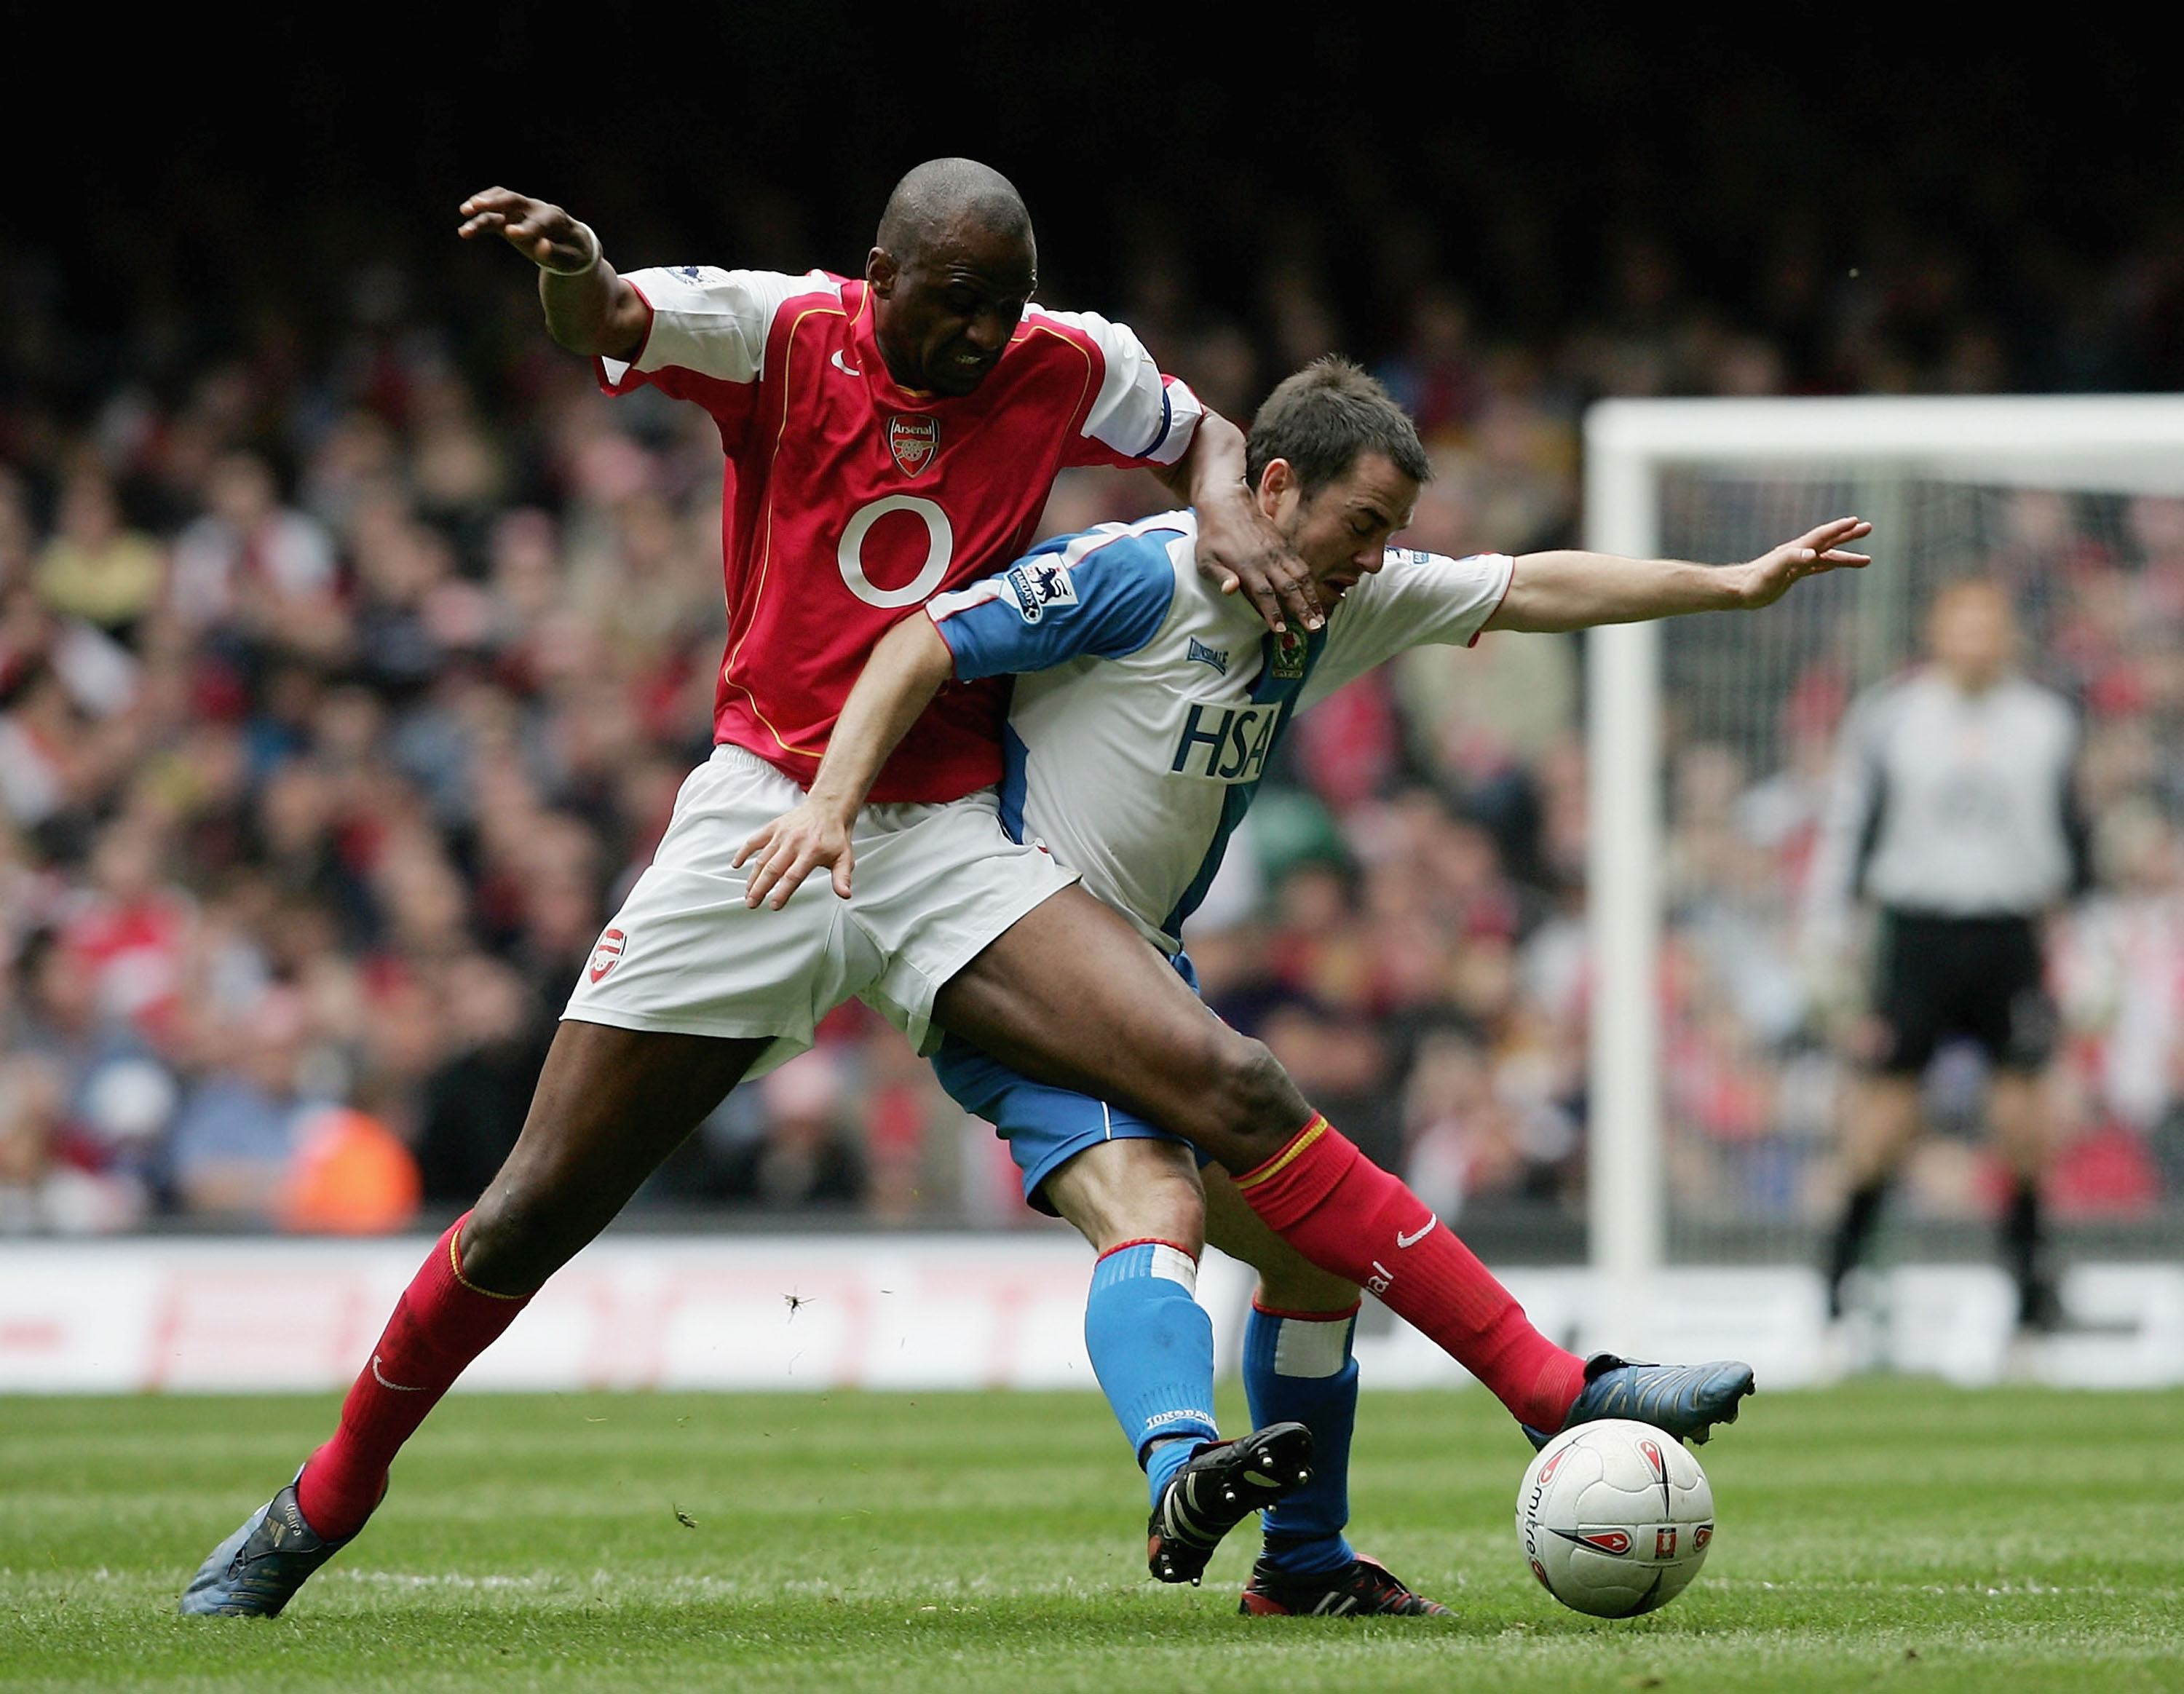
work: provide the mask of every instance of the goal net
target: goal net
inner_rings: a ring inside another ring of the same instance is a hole
[[[2059,927],[2051,961],[2067,1030],[2055,1079],[2064,1132],[2049,1190],[2058,1214],[2137,1255],[2173,1251],[2184,1167],[2184,923],[2176,833],[2184,775],[2184,399],[2131,398],[1606,402],[1587,419],[1589,543],[1605,550],[1726,561],[1751,557],[1828,517],[1855,514],[1875,522],[1873,567],[1808,581],[1769,612],[1595,632],[1588,658],[1594,1000],[1591,1216],[1595,1265],[1634,1302],[1661,1264],[1809,1262],[1841,1195],[1835,1156],[1847,1033],[1864,989],[1855,928],[1830,945],[1807,919],[1808,876],[1839,723],[1852,699],[1917,659],[1927,606],[1944,581],[1973,574],[2001,582],[2016,605],[2025,667],[2079,705],[2086,728],[2080,781],[2100,883]],[[1944,1050],[1925,1080],[1930,1134],[1900,1185],[1897,1236],[1930,1258],[1985,1245],[1999,1179],[1976,1134],[1983,1078],[1970,1050]]]

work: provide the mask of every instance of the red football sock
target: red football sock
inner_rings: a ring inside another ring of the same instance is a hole
[[[466,1214],[443,1234],[399,1300],[365,1368],[350,1388],[335,1436],[310,1457],[298,1484],[298,1503],[308,1524],[323,1537],[339,1540],[359,1530],[383,1494],[392,1459],[465,1367],[503,1333],[531,1297],[500,1296],[475,1287],[462,1276],[457,1240]]]
[[[1551,1432],[1557,1429],[1584,1384],[1584,1361],[1545,1338],[1527,1319],[1520,1306],[1459,1240],[1396,1177],[1373,1164],[1322,1117],[1316,1116],[1279,1153],[1235,1180],[1247,1201],[1267,1223],[1318,1267],[1357,1282],[1446,1351],[1492,1391],[1520,1422]]]

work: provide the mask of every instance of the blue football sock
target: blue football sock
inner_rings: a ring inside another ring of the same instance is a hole
[[[1200,1442],[1219,1439],[1213,1413],[1213,1340],[1210,1318],[1195,1298],[1196,1264],[1184,1251],[1164,1243],[1145,1241],[1129,1244],[1102,1255],[1095,1268],[1086,1304],[1084,1338],[1094,1369],[1134,1454],[1146,1469],[1154,1504],[1170,1477]]]
[[[1358,1396],[1358,1369],[1351,1351],[1357,1313],[1284,1316],[1264,1311],[1255,1301],[1248,1319],[1244,1344],[1244,1375],[1254,1427],[1289,1420],[1306,1424],[1314,1437],[1313,1478],[1262,1515],[1266,1559],[1290,1576],[1316,1575],[1342,1568],[1356,1557],[1342,1532],[1348,1519],[1347,1471]]]

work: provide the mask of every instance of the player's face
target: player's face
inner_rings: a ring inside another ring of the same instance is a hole
[[[990,372],[1011,337],[1036,284],[1035,249],[1029,239],[963,226],[908,259],[899,261],[883,248],[873,249],[866,267],[875,303],[874,335],[892,376],[902,387],[954,397],[972,393]]]
[[[1351,586],[1381,568],[1390,537],[1410,522],[1419,486],[1381,453],[1361,453],[1348,471],[1306,498],[1285,461],[1272,461],[1262,476],[1261,503],[1311,570],[1323,610],[1331,610]]]
[[[1936,659],[1962,688],[1976,692],[1992,685],[2010,662],[2015,644],[2010,607],[2003,594],[1985,583],[1966,585],[1944,595],[1935,606],[1930,629],[1930,647]]]

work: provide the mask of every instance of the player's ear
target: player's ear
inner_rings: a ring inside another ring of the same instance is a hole
[[[1298,487],[1296,476],[1290,462],[1277,457],[1269,461],[1262,470],[1255,497],[1263,513],[1270,517],[1276,515],[1283,503],[1283,497]]]
[[[868,254],[866,276],[873,293],[882,298],[890,298],[899,275],[899,268],[894,258],[883,248],[875,246]]]

